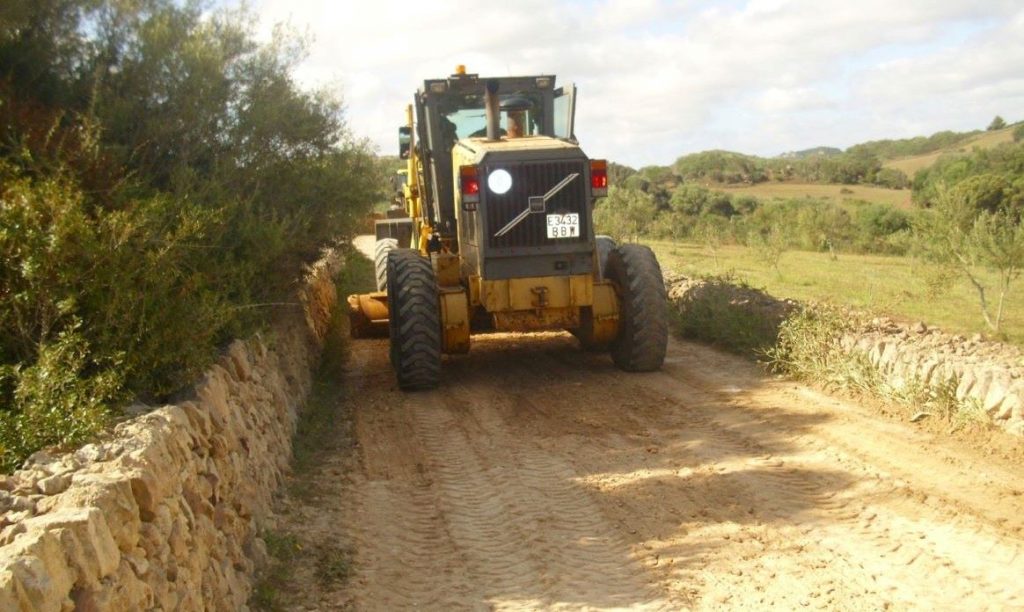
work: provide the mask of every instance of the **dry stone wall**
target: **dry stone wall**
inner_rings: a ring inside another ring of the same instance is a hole
[[[969,339],[960,335],[949,334],[923,323],[907,324],[884,318],[875,318],[856,331],[837,340],[839,345],[845,352],[865,354],[892,387],[901,388],[910,385],[921,385],[935,390],[952,389],[958,402],[985,415],[994,424],[1011,433],[1024,436],[1024,353],[1015,347],[996,342],[984,341],[979,335]],[[734,295],[730,295],[730,305],[745,310],[752,317],[765,318],[774,329],[799,306],[792,301],[775,299],[762,292],[743,287],[735,287]],[[667,279],[670,297],[684,316],[687,303],[705,287],[702,281],[678,277]]]
[[[910,325],[898,323],[888,319],[874,319],[865,329],[842,338],[840,344],[845,351],[865,354],[891,385],[898,388],[908,385],[923,385],[932,389],[949,388],[962,405],[985,414],[992,423],[1014,434],[1024,435],[1024,353],[1015,347],[995,342],[984,341],[979,335],[969,339],[961,335],[952,335],[922,323]]]
[[[269,512],[272,492],[279,487],[291,456],[291,440],[303,399],[307,396],[335,300],[333,277],[339,260],[332,254],[311,268],[299,296],[303,308],[281,318],[266,335],[234,343],[195,387],[192,399],[152,410],[117,425],[107,439],[61,455],[38,452],[16,474],[0,477],[0,610],[51,610],[240,609],[246,606],[255,569],[267,556],[258,532]]]

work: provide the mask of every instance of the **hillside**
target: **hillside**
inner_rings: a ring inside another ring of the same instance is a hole
[[[769,199],[811,198],[839,204],[850,201],[860,201],[906,209],[911,207],[910,187],[917,172],[930,167],[944,155],[990,149],[1013,140],[1013,133],[1022,124],[1018,123],[999,130],[962,132],[942,131],[930,135],[901,139],[887,139],[863,142],[843,150],[827,146],[820,146],[784,153],[776,157],[765,157],[724,150],[708,150],[681,156],[668,166],[649,166],[636,170],[615,163],[612,184],[650,193],[663,205],[681,184],[691,184],[730,195]]]

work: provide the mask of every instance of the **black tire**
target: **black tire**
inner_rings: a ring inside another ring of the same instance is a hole
[[[440,308],[436,282],[431,264],[414,249],[396,249],[389,250],[387,257],[387,284],[389,307],[390,353],[391,362],[396,374],[399,388],[406,391],[436,388],[440,380],[442,342]]]
[[[667,295],[659,264],[653,252],[645,245],[625,244],[615,248],[608,254],[607,269],[608,278],[615,284],[620,304],[620,327],[617,337],[609,347],[614,362],[622,370],[634,372],[646,372],[660,369],[664,361],[668,338],[668,324]]]
[[[387,255],[390,250],[397,248],[397,240],[393,238],[384,238],[379,240],[375,243],[374,258],[377,291],[385,291],[387,284]]]
[[[616,247],[616,242],[610,236],[602,235],[595,236],[595,247],[597,254],[599,269],[599,279],[606,279],[605,273],[607,266],[608,253]]]

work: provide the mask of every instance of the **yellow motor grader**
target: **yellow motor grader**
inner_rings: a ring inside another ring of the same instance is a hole
[[[399,128],[400,156],[408,162],[401,188],[401,203],[376,222],[375,266],[378,292],[348,296],[352,337],[390,336],[390,358],[401,390],[430,389],[440,382],[442,354],[468,353],[472,334],[497,331],[569,330],[586,350],[609,350],[615,365],[626,371],[652,371],[662,367],[667,343],[667,299],[659,264],[649,247],[632,244],[617,245],[607,236],[595,236],[591,217],[596,199],[608,194],[607,162],[586,157],[574,137],[575,86],[557,87],[553,75],[481,78],[459,66],[449,78],[426,80],[407,109],[406,124]]]

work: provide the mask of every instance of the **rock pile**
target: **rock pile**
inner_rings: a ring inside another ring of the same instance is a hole
[[[291,441],[300,405],[311,387],[311,376],[336,298],[332,278],[337,259],[331,255],[312,268],[300,296],[304,310],[282,318],[267,337],[234,342],[194,389],[193,399],[157,409],[117,425],[108,439],[60,456],[37,452],[18,473],[0,478],[0,610],[33,610],[238,609],[248,600],[254,570],[267,553],[257,531],[268,512],[272,492],[279,486],[291,455]]]

